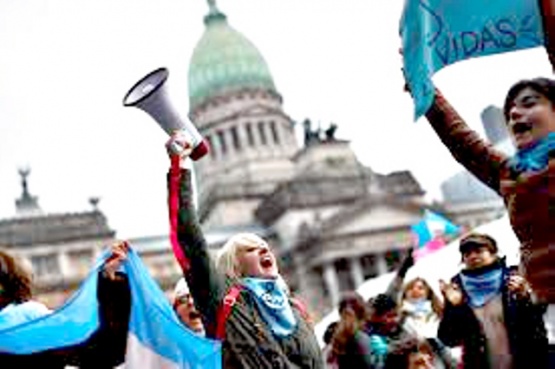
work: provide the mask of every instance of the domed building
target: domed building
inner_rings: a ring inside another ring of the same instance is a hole
[[[256,223],[253,214],[260,201],[272,191],[278,184],[291,177],[293,169],[291,158],[299,148],[296,142],[291,118],[282,110],[282,98],[276,88],[268,65],[258,50],[246,37],[229,25],[226,15],[219,10],[214,0],[209,0],[209,14],[204,17],[205,31],[194,51],[190,63],[188,80],[190,105],[189,117],[209,141],[212,149],[208,157],[198,162],[196,168],[197,179],[200,185],[199,208],[202,224],[208,230],[225,227],[250,226]]]
[[[204,18],[205,30],[192,55],[189,68],[189,118],[209,141],[212,149],[208,157],[194,163],[199,191],[199,216],[208,242],[214,251],[236,232],[254,232],[269,240],[280,260],[280,268],[292,289],[304,297],[313,312],[322,313],[337,303],[341,292],[356,287],[369,277],[384,273],[395,267],[399,261],[400,250],[410,247],[410,227],[421,216],[423,191],[410,173],[405,171],[384,175],[377,174],[360,163],[347,141],[335,138],[336,125],[332,123],[327,130],[313,130],[309,120],[304,121],[304,146],[295,139],[293,120],[283,110],[281,96],[265,59],[253,43],[229,24],[226,16],[217,6],[214,0],[208,0],[209,12]]]

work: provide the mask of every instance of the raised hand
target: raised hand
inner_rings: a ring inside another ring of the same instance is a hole
[[[451,283],[447,283],[440,279],[440,288],[443,295],[446,301],[448,301],[451,305],[456,306],[461,305],[463,301],[463,296],[462,292],[460,288],[457,284]]]
[[[517,274],[513,274],[508,277],[507,285],[508,289],[513,293],[519,298],[525,298],[530,296],[531,289],[526,279],[521,276]]]
[[[111,245],[111,250],[112,254],[107,260],[104,265],[103,271],[105,276],[111,280],[115,280],[117,271],[120,267],[122,263],[126,260],[129,247],[128,243],[125,241],[118,241]]]
[[[187,158],[191,153],[193,149],[192,144],[192,140],[189,136],[186,131],[175,131],[170,137],[170,138],[166,143],[166,147],[169,157],[176,156],[176,155],[183,159]]]

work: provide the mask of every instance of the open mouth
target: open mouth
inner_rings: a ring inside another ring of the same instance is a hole
[[[273,265],[273,261],[271,257],[270,256],[266,256],[262,258],[260,263],[263,268],[271,268]]]
[[[194,310],[190,312],[189,313],[189,319],[194,320],[196,319],[200,319],[201,317],[200,313],[198,311]]]
[[[532,123],[526,122],[517,122],[512,126],[512,130],[514,134],[522,134],[531,131],[533,126]]]

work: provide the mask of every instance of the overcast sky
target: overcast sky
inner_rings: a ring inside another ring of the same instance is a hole
[[[100,206],[120,238],[161,234],[167,231],[165,174],[169,163],[164,150],[165,134],[147,115],[135,109],[122,107],[121,101],[128,88],[146,73],[160,66],[170,68],[169,86],[174,103],[185,117],[188,110],[187,75],[191,54],[204,29],[202,19],[208,9],[205,0],[2,0],[0,4],[0,219],[15,215],[14,199],[22,193],[16,168],[23,165],[31,166],[30,189],[46,213],[89,210],[88,197],[102,197]],[[412,101],[402,90],[401,61],[399,56],[398,21],[402,6],[402,0],[218,0],[218,6],[227,15],[230,24],[249,38],[259,49],[267,61],[277,87],[284,99],[284,109],[295,121],[309,117],[325,126],[332,121],[339,125],[338,136],[350,140],[361,161],[381,173],[405,169],[412,170],[431,197],[439,197],[439,182],[460,169],[424,121],[412,123]],[[435,81],[472,126],[481,131],[479,113],[488,104],[501,104],[508,87],[518,79],[551,74],[542,48],[468,61],[449,67],[438,74]]]

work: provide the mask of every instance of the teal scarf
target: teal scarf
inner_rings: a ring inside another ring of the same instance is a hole
[[[530,147],[519,150],[515,156],[511,160],[511,167],[518,173],[543,170],[547,167],[549,159],[550,152],[555,152],[555,132],[550,133],[544,138],[535,143]]]
[[[249,278],[243,278],[242,282],[245,288],[249,290],[255,298],[256,303],[263,319],[267,323],[274,334],[280,337],[286,337],[292,334],[297,325],[296,319],[288,297],[287,290],[285,283],[281,278],[275,279]]]

